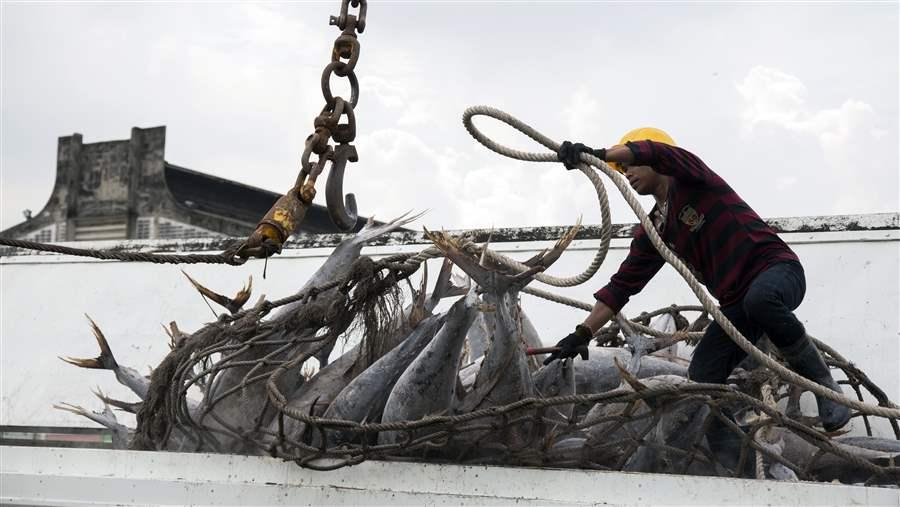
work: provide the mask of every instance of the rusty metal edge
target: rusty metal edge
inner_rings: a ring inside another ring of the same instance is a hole
[[[900,230],[900,212],[866,214],[769,218],[765,221],[777,232],[783,234],[864,231],[877,231]],[[180,252],[221,251],[235,242],[238,238],[213,238],[185,240],[139,240],[68,243],[75,246],[95,248],[134,252]],[[450,235],[468,232],[475,234],[475,241],[486,241],[490,233],[492,244],[519,242],[556,241],[571,226],[543,226],[466,230],[449,230]],[[284,246],[284,250],[296,250],[334,247],[350,234],[318,234],[291,238]],[[371,246],[412,245],[430,243],[421,231],[398,231],[378,238],[370,243]],[[577,234],[576,240],[594,240],[600,237],[601,229],[599,225],[585,224]],[[613,224],[613,238],[630,238],[636,223]],[[39,255],[55,255],[11,248],[0,248],[0,256]]]

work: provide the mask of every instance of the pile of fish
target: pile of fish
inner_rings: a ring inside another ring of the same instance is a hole
[[[232,319],[221,319],[187,335],[173,324],[170,332],[172,351],[148,378],[117,362],[100,328],[91,323],[102,353],[95,359],[65,359],[81,367],[110,370],[142,400],[137,403],[122,402],[97,392],[106,407],[100,414],[64,403],[56,407],[81,414],[111,429],[116,446],[146,449],[274,455],[313,468],[334,468],[374,458],[740,476],[788,480],[812,480],[878,484],[897,484],[900,440],[826,435],[813,428],[814,418],[796,416],[797,406],[766,405],[758,395],[762,384],[772,386],[777,400],[794,389],[749,363],[737,368],[730,387],[696,384],[686,379],[688,360],[679,356],[677,344],[657,351],[650,337],[626,336],[627,347],[591,346],[589,358],[541,363],[542,357],[525,351],[545,345],[520,304],[519,291],[557,260],[575,236],[575,227],[553,247],[524,262],[528,269],[518,274],[491,260],[473,243],[441,233],[427,233],[445,260],[430,294],[425,270],[420,288],[409,287],[409,298],[404,297],[402,277],[360,253],[365,244],[412,221],[403,217],[382,225],[369,224],[337,247],[291,302],[279,306],[262,300],[250,310],[242,310],[250,288],[229,299],[192,282],[202,292],[231,311]],[[728,461],[710,450],[704,435],[710,420],[726,412],[732,415],[739,444]],[[703,330],[705,315],[691,323],[674,311],[655,316],[650,327],[666,335]],[[138,414],[134,431],[119,424],[109,406]],[[343,354],[329,362],[336,344],[349,335],[357,341]]]

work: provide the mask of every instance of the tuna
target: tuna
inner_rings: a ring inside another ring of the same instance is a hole
[[[473,288],[467,295],[456,302],[448,312],[445,323],[435,337],[422,351],[409,366],[394,386],[386,403],[382,420],[386,422],[403,421],[414,421],[430,415],[447,414],[456,395],[458,369],[467,331],[476,317],[478,299]],[[385,432],[379,438],[380,443],[395,443],[402,435],[397,432]]]
[[[575,377],[576,361],[567,359],[552,362],[548,365],[544,366],[532,375],[533,382],[537,396],[545,398],[568,396],[579,394]],[[549,430],[553,432],[556,427],[563,427],[574,422],[574,404],[569,404],[552,406],[547,408],[547,418],[559,423]]]
[[[393,387],[405,370],[434,337],[444,323],[446,315],[434,315],[423,320],[403,342],[373,364],[347,385],[338,395],[325,412],[324,418],[361,422],[376,422],[380,420],[382,412]],[[356,441],[355,435],[348,431],[334,431],[329,434],[329,444]]]
[[[425,233],[433,243],[481,288],[485,304],[494,310],[492,318],[487,320],[490,341],[472,388],[458,405],[458,410],[465,412],[511,403],[535,395],[522,335],[520,311],[518,292],[538,274],[554,263],[574,238],[579,227],[574,227],[551,250],[542,252],[525,263],[529,270],[518,274],[510,274],[501,266],[493,264],[483,253],[479,259],[471,254],[459,240],[442,233]],[[526,444],[532,434],[530,425],[524,424],[503,430],[502,444],[516,448]],[[478,454],[493,452],[478,442],[485,436],[481,430],[464,435],[449,445],[448,449],[461,448],[463,453],[478,449]]]
[[[149,377],[143,376],[133,368],[122,366],[117,362],[105,337],[99,327],[90,317],[86,316],[90,323],[95,338],[100,348],[100,356],[90,359],[83,359],[68,357],[59,357],[63,361],[83,368],[94,369],[103,369],[113,371],[118,382],[127,387],[142,400],[146,400],[150,382]]]
[[[61,403],[53,406],[54,408],[76,414],[82,416],[111,430],[112,440],[112,447],[115,449],[127,449],[131,436],[132,431],[128,428],[118,422],[114,412],[110,409],[109,405],[104,404],[104,408],[102,412],[97,412],[89,411],[79,406],[66,403]]]
[[[643,401],[631,403],[596,404],[587,414],[582,422],[587,426],[586,431],[588,438],[585,444],[585,456],[592,466],[600,466],[618,469],[626,465],[626,461],[639,446],[640,439],[647,435],[655,426],[651,418],[631,419],[646,414],[653,408]],[[641,385],[651,387],[661,384],[677,385],[688,381],[683,377],[667,375],[644,378]],[[626,385],[622,388],[631,392],[636,389],[630,385]],[[626,414],[630,418],[622,419]]]
[[[335,287],[310,300],[300,300],[276,309],[269,320],[269,330],[253,338],[275,341],[299,338],[296,344],[245,346],[227,358],[231,362],[241,362],[243,365],[225,369],[215,378],[205,397],[206,406],[199,422],[232,437],[225,440],[225,450],[248,453],[259,447],[244,436],[253,435],[273,422],[275,413],[270,404],[265,381],[248,382],[251,377],[261,378],[275,370],[275,362],[283,361],[317,347],[321,349],[313,356],[325,367],[338,335],[349,326],[351,318],[344,323],[344,329],[338,329],[327,342],[313,340],[319,331],[318,327],[296,327],[290,323],[300,314],[325,315],[342,305],[342,296]],[[342,278],[358,258],[365,244],[380,236],[403,226],[419,217],[401,217],[377,227],[371,219],[357,234],[339,243],[323,264],[301,288],[301,293],[311,287],[317,287]],[[278,387],[282,392],[293,393],[305,379],[298,368],[288,375],[283,375]],[[265,365],[258,361],[265,357],[270,361]]]

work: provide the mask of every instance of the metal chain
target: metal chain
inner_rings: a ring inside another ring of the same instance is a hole
[[[364,31],[366,24],[367,0],[342,0],[340,14],[330,17],[329,24],[337,26],[342,33],[334,42],[330,63],[326,65],[321,77],[321,86],[326,105],[314,120],[314,131],[306,140],[299,173],[292,189],[278,199],[246,241],[217,255],[167,255],[81,249],[40,243],[0,238],[0,244],[22,248],[103,259],[159,263],[203,263],[241,265],[250,257],[267,257],[280,252],[283,244],[299,227],[316,193],[315,183],[329,161],[331,166],[326,184],[326,199],[329,216],[340,231],[349,232],[355,228],[358,220],[357,206],[354,194],[343,195],[343,180],[347,162],[358,162],[357,150],[351,143],[355,140],[357,128],[354,109],[359,101],[359,83],[354,71],[361,51],[357,35]],[[333,94],[330,83],[332,74],[348,79],[351,89],[350,101]],[[313,153],[319,156],[314,164],[309,160]],[[359,10],[350,14],[351,7]],[[346,123],[340,122],[346,115]],[[332,146],[331,139],[338,145]]]
[[[364,31],[366,24],[367,0],[342,0],[340,14],[330,17],[329,24],[339,28],[341,33],[334,42],[330,61],[323,70],[320,81],[325,105],[313,121],[314,131],[306,139],[300,162],[300,171],[292,188],[276,201],[251,234],[236,252],[239,257],[267,257],[280,252],[284,243],[299,228],[316,194],[315,183],[328,164],[331,164],[326,183],[326,206],[331,220],[341,232],[353,231],[359,221],[355,194],[343,194],[344,171],[348,162],[358,162],[358,155],[353,144],[357,130],[355,110],[359,100],[359,83],[355,71],[361,48],[357,35]],[[350,86],[350,99],[336,96],[331,88],[331,76],[346,78]],[[313,154],[318,156],[315,161],[311,160]],[[351,14],[351,7],[358,10]]]
[[[361,48],[357,35],[364,31],[366,24],[367,0],[342,0],[340,15],[330,17],[329,24],[341,29],[341,35],[334,40],[330,63],[325,66],[321,76],[321,90],[326,104],[314,121],[314,132],[307,138],[301,162],[301,170],[295,186],[312,187],[329,161],[331,166],[326,184],[326,199],[329,216],[338,229],[345,232],[352,230],[356,225],[358,217],[355,196],[351,194],[343,195],[343,183],[344,171],[348,162],[358,162],[358,157],[355,147],[351,144],[356,138],[357,126],[355,112],[359,99],[359,83],[355,71]],[[351,96],[349,100],[335,95],[331,88],[331,75],[348,79]],[[319,156],[315,165],[309,159],[313,153]],[[358,9],[355,14],[349,12],[351,7]],[[336,142],[336,147],[329,144],[330,139]],[[342,117],[346,117],[346,123],[341,123]]]

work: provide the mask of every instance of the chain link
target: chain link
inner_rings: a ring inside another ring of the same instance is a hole
[[[330,61],[323,70],[320,82],[325,105],[313,122],[314,131],[306,139],[300,162],[300,170],[292,188],[274,204],[251,235],[236,251],[236,256],[245,259],[249,257],[267,257],[281,251],[282,245],[299,227],[316,194],[315,183],[327,165],[331,163],[326,185],[326,205],[331,220],[341,232],[354,231],[358,221],[357,203],[354,194],[344,195],[343,184],[346,164],[358,162],[357,150],[351,143],[355,140],[357,129],[355,110],[359,100],[359,84],[355,70],[362,49],[357,36],[365,30],[367,7],[367,0],[342,0],[339,16],[330,16],[329,24],[340,29],[341,33],[334,41]],[[331,86],[332,75],[346,79],[350,86],[350,100],[333,93]],[[317,161],[312,160],[313,155],[318,155]],[[356,9],[355,13],[349,12],[351,8]]]

